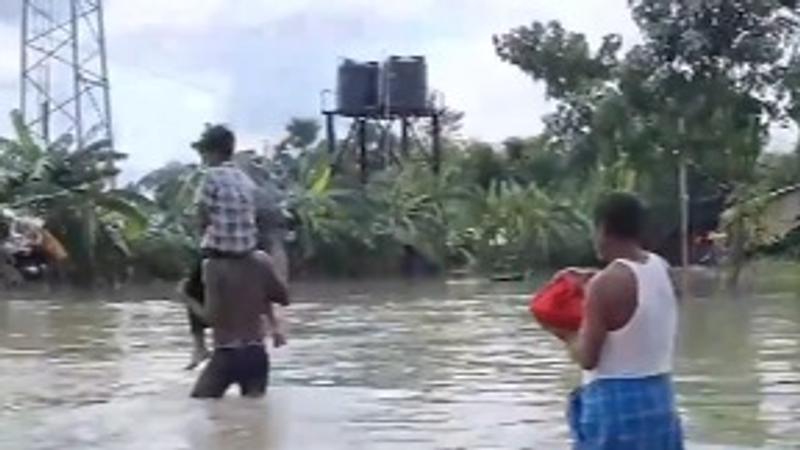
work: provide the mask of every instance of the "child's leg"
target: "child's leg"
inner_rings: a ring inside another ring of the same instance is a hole
[[[189,363],[186,368],[187,370],[191,370],[201,363],[201,362],[209,357],[210,353],[206,346],[205,337],[205,332],[206,324],[198,317],[190,311],[188,311],[190,325],[193,344],[192,355]]]
[[[205,339],[205,329],[208,326],[203,319],[192,312],[191,309],[187,309],[193,343],[193,347],[191,359],[187,369],[191,369],[197,366],[201,362],[209,357],[209,352],[206,346]],[[202,280],[202,259],[198,259],[193,267],[188,279],[184,282],[180,288],[183,294],[193,299],[200,304],[204,304],[204,286]]]

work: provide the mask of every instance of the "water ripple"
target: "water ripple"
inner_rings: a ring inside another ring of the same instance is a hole
[[[196,373],[181,370],[190,350],[184,309],[177,303],[168,300],[116,301],[1,301],[0,313],[0,448],[53,449],[57,448],[118,449],[156,448],[169,450],[226,448],[235,449],[549,449],[566,447],[567,435],[563,412],[566,395],[578,382],[578,374],[559,344],[533,324],[527,314],[528,288],[516,285],[374,282],[301,285],[295,288],[297,301],[289,310],[290,346],[273,353],[273,386],[266,401],[248,401],[233,397],[221,402],[195,402],[186,398]],[[771,295],[748,302],[705,299],[685,305],[676,379],[688,432],[698,448],[781,448],[800,441],[800,310],[793,296]]]

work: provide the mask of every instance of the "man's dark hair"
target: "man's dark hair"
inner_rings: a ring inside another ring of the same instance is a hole
[[[603,197],[595,209],[594,217],[595,225],[601,225],[606,233],[615,237],[625,239],[641,239],[644,231],[647,213],[647,206],[635,195],[630,193],[618,192],[614,192]]]
[[[233,132],[224,125],[207,125],[199,140],[191,145],[200,152],[213,152],[218,153],[227,158],[232,157],[235,145],[235,137]]]

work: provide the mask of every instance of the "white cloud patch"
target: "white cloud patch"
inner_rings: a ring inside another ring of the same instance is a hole
[[[113,34],[122,34],[149,29],[192,29],[201,30],[208,25],[222,8],[225,2],[221,0],[193,0],[189,1],[177,0],[164,1],[160,0],[112,0],[105,3],[106,22],[109,33]]]
[[[5,0],[0,2],[0,22],[6,21],[7,22],[12,22],[17,20],[20,15],[22,2],[13,0]]]
[[[15,27],[0,23],[0,90],[16,88],[15,82],[17,84],[19,73],[19,32]]]
[[[179,82],[136,70],[120,70],[115,73],[114,113],[116,137],[119,149],[129,155],[126,165],[126,179],[136,178],[149,170],[174,160],[186,161],[197,157],[188,145],[196,139],[201,125],[210,118],[227,116],[227,112],[218,100],[218,96],[224,96],[229,89],[228,80],[211,74],[194,74],[191,83]]]
[[[12,109],[18,106],[19,63],[19,32],[17,28],[11,25],[0,23],[0,135],[6,135],[12,130],[6,113]]]

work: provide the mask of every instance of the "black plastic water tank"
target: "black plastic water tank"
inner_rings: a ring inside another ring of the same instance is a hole
[[[337,108],[339,113],[346,116],[357,116],[374,114],[378,111],[379,101],[379,81],[380,67],[378,62],[357,62],[346,58],[338,68],[337,91]]]
[[[427,69],[425,58],[421,56],[412,56],[408,57],[398,56],[392,56],[384,63],[381,87],[381,98],[383,105],[390,114],[408,115],[423,114],[428,111],[428,92]]]

